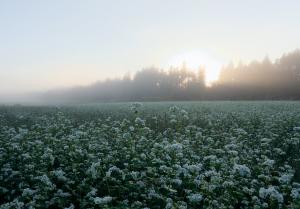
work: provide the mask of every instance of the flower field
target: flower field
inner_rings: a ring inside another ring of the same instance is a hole
[[[40,208],[63,208],[68,209],[83,208],[87,209],[98,208],[175,209],[234,208],[300,208],[300,102],[295,102],[178,102],[174,103],[121,103],[52,107],[0,106],[0,209],[19,208],[29,209]]]

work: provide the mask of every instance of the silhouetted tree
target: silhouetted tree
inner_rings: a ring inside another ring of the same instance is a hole
[[[219,80],[209,87],[205,87],[205,71],[204,67],[200,67],[198,72],[188,69],[185,64],[176,68],[172,67],[168,70],[159,69],[154,67],[146,68],[139,71],[132,76],[128,73],[121,79],[109,79],[105,81],[100,81],[89,86],[83,87],[76,87],[59,91],[50,91],[43,95],[46,101],[55,102],[88,102],[111,101],[135,101],[186,100],[222,99],[239,100],[247,99],[251,100],[266,99],[300,99],[300,50],[295,51],[284,55],[272,63],[267,56],[261,61],[253,61],[248,64],[244,64],[241,62],[236,66],[232,63],[222,68],[220,74]]]

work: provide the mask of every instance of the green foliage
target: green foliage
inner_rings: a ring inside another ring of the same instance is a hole
[[[300,104],[296,102],[263,102],[259,103],[251,102],[209,102],[204,103],[172,103],[118,104],[108,104],[88,106],[52,107],[0,107],[0,208],[125,208],[166,208],[170,209],[199,208],[299,208],[300,194],[299,162],[300,158]]]

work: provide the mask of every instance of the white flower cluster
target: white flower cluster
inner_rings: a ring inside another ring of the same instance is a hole
[[[192,194],[187,197],[191,203],[198,203],[202,201],[203,197],[201,194]]]
[[[105,104],[89,106],[75,106],[57,108],[49,107],[0,107],[0,209],[35,209],[54,208],[63,209],[122,208],[145,209],[156,208],[179,209],[218,208],[262,209],[273,208],[300,208],[300,146],[300,134],[299,130],[300,114],[300,104],[296,102],[228,102],[180,103],[163,103]]]
[[[251,174],[251,172],[249,168],[245,165],[241,165],[235,164],[233,168],[233,173],[235,173],[239,174],[239,175],[244,177],[246,176],[250,176]]]
[[[97,205],[101,205],[110,203],[112,201],[112,197],[108,196],[106,196],[101,198],[99,197],[95,197],[94,199],[94,203]]]
[[[259,193],[259,197],[260,197],[264,199],[268,198],[268,197],[272,199],[276,200],[280,203],[283,203],[283,195],[279,192],[278,192],[274,186],[270,186],[270,187],[266,189],[264,188],[260,188]]]

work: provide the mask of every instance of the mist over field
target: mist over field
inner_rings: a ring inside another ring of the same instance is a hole
[[[238,65],[229,64],[221,69],[217,80],[208,85],[206,82],[206,71],[205,67],[199,67],[198,71],[191,70],[183,63],[181,67],[166,69],[168,70],[153,67],[144,69],[136,73],[131,77],[129,73],[122,78],[96,82],[88,86],[76,87],[63,90],[50,91],[43,94],[40,98],[47,102],[75,103],[113,101],[154,101],[193,100],[300,100],[300,51],[296,50],[286,54],[272,62],[267,56],[261,61],[253,61],[248,64],[239,63]]]
[[[239,63],[235,65],[231,63],[222,67],[218,73],[217,79],[209,83],[206,78],[207,78],[205,66],[201,66],[196,70],[190,68],[184,62],[179,66],[166,69],[155,67],[151,67],[145,68],[133,74],[128,73],[117,79],[107,79],[103,81],[98,81],[88,85],[68,87],[27,93],[11,94],[2,94],[2,103],[11,104],[75,104],[80,103],[111,102],[134,101],[172,101],[230,100],[300,100],[300,50],[295,50],[291,52],[283,55],[273,62],[267,57],[259,61],[253,61],[247,64]]]

